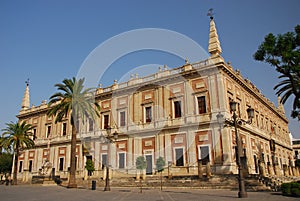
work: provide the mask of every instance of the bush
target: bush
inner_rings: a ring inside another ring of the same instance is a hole
[[[6,174],[4,173],[10,173],[12,168],[13,156],[13,155],[9,153],[5,153],[5,152],[1,154],[0,155],[0,173]],[[1,146],[0,148],[1,149]],[[1,150],[0,151],[1,153]]]
[[[291,183],[284,183],[281,185],[282,195],[286,195],[285,196],[291,195]]]
[[[295,166],[299,168],[300,168],[300,159],[297,159],[295,162]]]
[[[287,196],[300,197],[300,183],[295,182],[291,182],[289,183],[283,183],[281,186],[282,191],[282,195]]]
[[[300,197],[300,183],[293,182],[295,183],[291,183],[291,195],[296,197]]]
[[[95,170],[93,162],[91,159],[89,159],[86,161],[86,165],[85,168],[86,168],[88,172],[88,176],[91,176],[92,174]]]

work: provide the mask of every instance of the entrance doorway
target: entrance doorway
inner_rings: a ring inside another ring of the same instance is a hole
[[[255,168],[255,173],[258,173],[258,163],[256,155],[253,155],[254,162]]]
[[[184,155],[183,150],[183,148],[176,148],[175,151],[176,162],[176,166],[184,166],[184,158],[183,153]]]
[[[152,173],[152,155],[146,155],[146,160],[147,164],[146,173],[147,175],[151,175]]]

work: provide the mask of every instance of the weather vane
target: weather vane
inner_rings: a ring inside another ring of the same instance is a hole
[[[25,82],[28,87],[29,84],[29,77]]]
[[[214,8],[210,8],[208,11],[207,16],[211,17],[209,18],[212,19],[213,19],[213,14],[214,16],[213,9]]]

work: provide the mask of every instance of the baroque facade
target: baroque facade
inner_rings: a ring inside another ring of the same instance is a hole
[[[233,100],[238,103],[237,114],[239,118],[248,119],[246,111],[248,107],[253,107],[255,114],[251,124],[239,124],[238,131],[243,148],[244,158],[243,162],[249,174],[280,175],[293,175],[293,152],[289,136],[288,123],[283,107],[278,101],[278,108],[264,96],[248,79],[244,79],[238,70],[234,70],[229,63],[225,62],[221,55],[222,52],[214,20],[210,19],[209,49],[210,57],[206,60],[195,63],[186,62],[183,66],[170,69],[164,67],[160,68],[157,73],[144,77],[132,77],[129,81],[122,83],[115,82],[112,86],[96,89],[95,94],[96,100],[101,107],[101,116],[94,121],[89,119],[80,122],[77,136],[76,159],[77,179],[86,176],[85,163],[87,159],[92,159],[96,170],[94,176],[104,177],[105,167],[109,165],[113,173],[113,177],[130,176],[137,174],[135,163],[137,156],[145,156],[147,163],[146,173],[150,175],[156,174],[155,163],[157,158],[161,156],[165,159],[168,167],[168,174],[177,175],[198,175],[198,165],[209,165],[213,174],[237,174],[237,169],[235,151],[236,142],[234,128],[229,126],[225,127],[220,126],[217,120],[217,114],[222,113],[228,120],[233,116],[228,103]],[[41,105],[30,107],[29,94],[29,87],[27,83],[20,113],[16,116],[21,120],[33,125],[35,149],[24,150],[19,158],[18,177],[24,181],[29,181],[33,175],[47,174],[52,168],[56,175],[67,178],[70,159],[71,125],[68,117],[62,122],[54,123],[54,117],[48,117],[46,113],[48,109],[47,101],[43,101]],[[112,143],[108,143],[106,139],[109,126],[112,133],[117,132],[119,137]]]

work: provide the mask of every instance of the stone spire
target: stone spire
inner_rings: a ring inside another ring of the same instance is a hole
[[[222,52],[221,46],[219,41],[217,32],[213,16],[210,13],[210,28],[209,41],[208,50],[212,57],[213,56],[217,56],[221,54]]]
[[[25,88],[24,96],[22,100],[22,110],[25,110],[30,108],[30,101],[29,86],[29,78],[26,82],[25,80],[26,86],[26,90]]]
[[[278,109],[284,114],[285,114],[285,110],[283,104],[281,102],[281,98],[282,97],[278,96]]]

